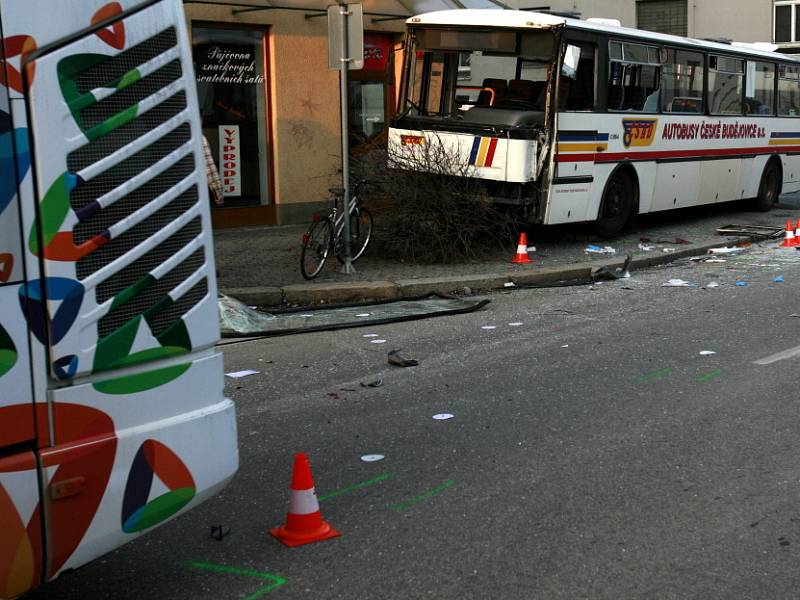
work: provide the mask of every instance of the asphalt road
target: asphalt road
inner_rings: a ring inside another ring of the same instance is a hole
[[[341,598],[353,599],[796,598],[800,577],[797,567],[800,542],[800,405],[796,376],[800,355],[759,361],[800,345],[800,279],[800,252],[763,251],[722,263],[682,264],[634,273],[632,279],[593,286],[499,293],[483,312],[368,328],[301,335],[225,346],[226,370],[257,369],[260,374],[228,382],[226,391],[238,404],[242,470],[223,494],[114,553],[46,587],[30,598],[142,599]],[[322,512],[342,537],[295,549],[285,548],[265,532],[284,521],[293,451],[309,452],[320,497]],[[386,352],[398,347],[421,365],[404,369],[386,365]],[[220,522],[233,530],[221,543],[209,538],[209,527]],[[697,283],[699,287],[660,287],[674,277]],[[378,346],[362,335],[373,331],[389,341]],[[380,462],[362,463],[361,454],[385,454]],[[381,378],[382,388],[362,388],[359,383]],[[453,413],[451,420],[436,421],[432,414]]]

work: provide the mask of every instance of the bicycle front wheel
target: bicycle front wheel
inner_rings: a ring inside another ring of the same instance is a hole
[[[350,215],[351,260],[355,261],[362,256],[371,238],[373,229],[373,219],[371,213],[365,208],[355,207]],[[336,255],[339,262],[344,262],[343,250],[338,247]]]
[[[301,254],[301,274],[307,280],[311,280],[319,274],[324,266],[332,245],[333,228],[330,219],[326,218],[314,222],[309,229],[303,236],[303,242]]]

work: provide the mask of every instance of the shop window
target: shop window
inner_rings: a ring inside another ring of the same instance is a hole
[[[663,112],[684,113],[703,113],[703,54],[669,49],[666,52],[666,60],[662,68],[661,108]]]
[[[650,46],[617,42],[611,42],[609,46],[610,61],[609,70],[609,79],[607,97],[608,109],[614,111],[657,112],[659,89],[661,74],[658,49]]]
[[[774,114],[774,106],[775,66],[769,63],[753,62],[748,62],[746,82],[747,86],[745,101],[745,114],[760,115],[770,115]]]
[[[788,116],[795,117],[800,116],[800,71],[797,66],[783,65],[779,65],[778,94],[778,114],[781,116]]]
[[[269,204],[268,138],[266,94],[266,66],[263,30],[217,28],[196,26],[192,28],[194,62],[203,132],[207,139],[216,159],[222,181],[226,207],[256,206]]]

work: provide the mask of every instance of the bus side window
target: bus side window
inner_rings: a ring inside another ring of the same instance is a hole
[[[611,42],[609,49],[610,54],[609,75],[607,90],[607,108],[612,111],[657,112],[657,105],[654,101],[658,96],[661,76],[661,72],[658,48],[639,44]]]
[[[694,113],[703,113],[703,83],[704,73],[703,54],[679,50],[667,49],[667,60],[662,69],[662,88],[661,99],[663,112]]]
[[[584,111],[593,110],[595,105],[595,47],[587,44],[576,45],[568,44],[564,56],[559,83],[559,109],[571,111]]]
[[[796,66],[784,64],[780,64],[778,76],[778,114],[781,116],[788,116],[793,117],[800,116],[800,70]]]

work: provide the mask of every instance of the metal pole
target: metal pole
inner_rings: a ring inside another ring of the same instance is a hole
[[[344,220],[343,237],[344,264],[341,272],[348,274],[356,273],[352,264],[351,251],[350,215],[349,208],[350,200],[349,177],[349,127],[348,120],[349,114],[348,91],[349,58],[348,39],[348,7],[340,4],[341,26],[341,74],[340,78],[341,100],[341,123],[342,159],[343,216]]]

